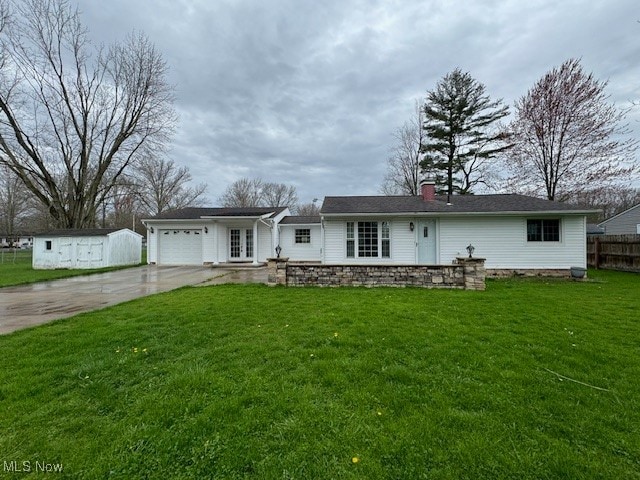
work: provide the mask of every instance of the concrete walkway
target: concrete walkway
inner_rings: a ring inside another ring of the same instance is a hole
[[[160,267],[149,265],[140,267],[21,286],[0,288],[0,334],[5,334],[21,329],[113,305],[141,297],[170,290],[189,285],[210,285],[228,283],[266,282],[266,267],[235,269],[231,267],[216,268],[198,267]]]

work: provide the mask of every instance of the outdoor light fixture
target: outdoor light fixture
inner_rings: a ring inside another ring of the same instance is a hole
[[[281,245],[277,245],[275,248],[275,253],[276,251],[277,258],[280,258],[280,254],[282,250],[283,249],[279,246]]]
[[[415,227],[415,226],[413,222],[410,222],[409,227],[411,229],[409,230],[413,232]]]
[[[208,229],[206,225],[204,228],[204,233],[207,234],[208,234]]]
[[[154,234],[152,233],[154,233],[154,228],[152,227],[150,227],[150,233]]]
[[[472,258],[472,255],[475,249],[475,247],[471,244],[469,244],[466,248],[466,249],[469,254],[469,258]]]

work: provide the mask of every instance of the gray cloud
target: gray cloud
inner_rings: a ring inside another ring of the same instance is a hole
[[[170,155],[178,162],[189,166],[196,180],[208,183],[212,203],[227,185],[241,176],[258,176],[267,180],[295,184],[302,202],[330,194],[376,194],[386,168],[386,159],[393,142],[393,131],[411,116],[414,98],[422,97],[443,75],[458,66],[486,84],[490,95],[512,105],[545,71],[571,57],[582,58],[584,68],[609,82],[609,94],[622,107],[639,98],[640,10],[635,1],[514,1],[336,1],[316,2],[284,1],[146,1],[112,0],[108,2],[82,2],[80,8],[94,40],[108,42],[123,37],[133,29],[145,31],[166,58],[176,90],[180,123]],[[640,117],[634,112],[629,120],[637,135]]]

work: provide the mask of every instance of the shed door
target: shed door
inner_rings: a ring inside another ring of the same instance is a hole
[[[59,266],[63,268],[70,268],[72,265],[72,239],[63,237],[59,239],[59,252],[58,250],[59,258]]]
[[[435,220],[418,221],[418,239],[417,243],[418,253],[418,263],[423,264],[434,264],[437,262],[436,249],[436,224]]]
[[[103,266],[103,260],[104,242],[102,239],[94,238],[86,238],[82,239],[79,239],[76,247],[77,261],[77,268],[95,268]]]
[[[171,229],[169,230],[159,230],[158,241],[158,250],[159,254],[158,265],[203,265],[203,256],[202,229]]]

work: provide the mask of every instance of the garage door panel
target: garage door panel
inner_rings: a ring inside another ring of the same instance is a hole
[[[159,264],[168,265],[202,265],[203,261],[202,244],[202,230],[198,229],[169,229],[167,230],[160,230],[158,238],[159,244]]]

